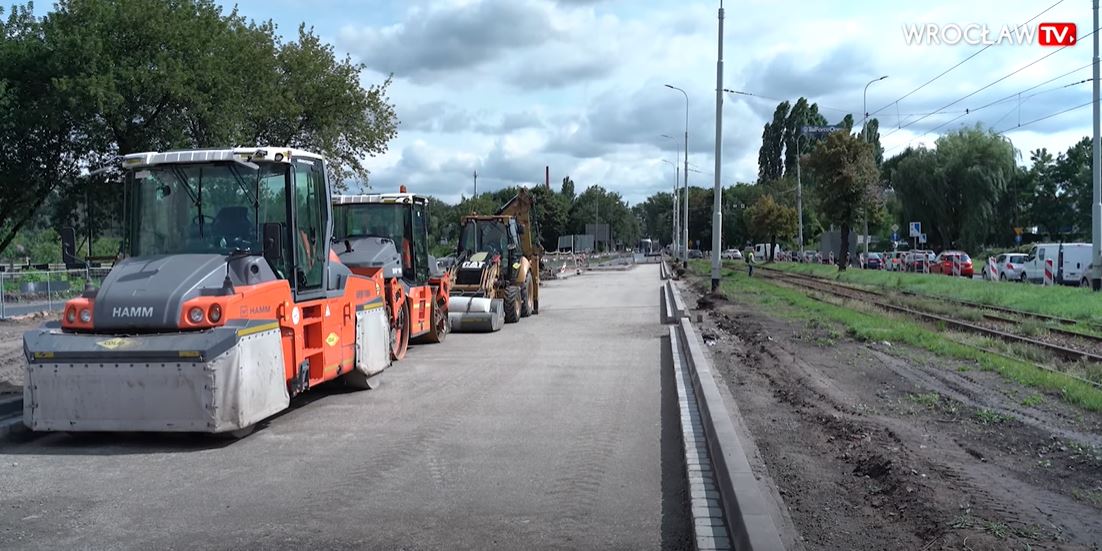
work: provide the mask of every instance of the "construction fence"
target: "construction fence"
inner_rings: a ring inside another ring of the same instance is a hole
[[[66,301],[81,295],[89,279],[94,287],[99,287],[110,268],[105,266],[96,268],[45,270],[0,270],[0,320],[42,312],[52,312],[60,310]]]

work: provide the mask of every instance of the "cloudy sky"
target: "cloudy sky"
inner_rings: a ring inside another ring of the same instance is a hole
[[[569,174],[581,189],[596,183],[621,193],[632,203],[672,186],[676,143],[660,136],[684,133],[685,97],[662,85],[669,82],[688,91],[690,184],[713,185],[717,2],[684,0],[376,0],[246,1],[239,4],[244,16],[275,20],[283,34],[292,35],[303,21],[343,53],[366,65],[365,85],[394,76],[391,97],[402,125],[387,154],[370,161],[374,189],[389,190],[401,183],[451,202],[473,191],[472,172],[477,169],[479,190],[542,182],[545,164],[555,185]],[[1091,83],[1071,84],[1091,78],[1091,2],[1087,0],[930,0],[893,2],[846,0],[727,0],[724,85],[756,96],[728,95],[724,98],[723,185],[755,180],[762,127],[780,99],[810,98],[833,123],[850,113],[860,120],[864,83],[883,74],[890,77],[868,88],[868,109],[882,119],[882,141],[890,156],[909,144],[928,143],[947,130],[980,123],[1005,132],[1026,158],[1032,149],[1064,150],[1091,130],[1089,105],[1043,120],[1038,119],[1090,102]],[[904,25],[987,25],[995,35],[1004,26],[1016,27],[1031,20],[1030,28],[1041,22],[1076,22],[1081,44],[1064,49],[1027,44],[976,45],[907,44]],[[971,55],[977,55],[923,88],[914,90]]]

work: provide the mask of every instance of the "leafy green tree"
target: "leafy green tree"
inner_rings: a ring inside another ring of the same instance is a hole
[[[862,215],[867,208],[876,206],[875,186],[878,179],[878,174],[871,145],[865,143],[858,137],[846,132],[834,132],[828,136],[810,156],[809,167],[814,174],[819,186],[817,190],[819,209],[824,219],[840,227],[841,247],[837,258],[839,271],[845,270],[848,256],[849,234],[853,225]]]
[[[771,262],[774,257],[778,238],[789,238],[796,232],[797,226],[796,209],[776,201],[772,195],[764,194],[746,211],[751,225],[750,230],[753,236],[768,240],[770,253],[767,260]]]
[[[782,162],[784,152],[785,130],[786,122],[789,118],[790,104],[786,101],[782,101],[775,110],[772,121],[764,125],[762,137],[762,145],[760,149],[758,162],[759,168],[758,181],[774,180],[783,176],[784,166]]]
[[[559,236],[567,234],[566,230],[569,214],[569,203],[563,195],[541,185],[536,185],[529,190],[534,200],[534,211],[533,216],[535,220],[537,236],[545,250],[556,250]]]
[[[573,203],[575,196],[575,183],[568,175],[562,179],[561,194],[568,203]]]
[[[1005,137],[978,128],[969,128],[950,133],[938,139],[934,150],[921,149],[905,151],[899,161],[892,160],[891,186],[898,195],[903,206],[903,215],[911,221],[921,221],[929,238],[929,244],[937,248],[961,248],[974,251],[986,243],[999,217],[997,210],[1008,187],[1017,178],[1016,151]],[[1042,154],[1035,162],[1041,190],[1050,184],[1055,198],[1064,193],[1061,180],[1048,178],[1047,158]],[[1066,200],[1056,198],[1055,205],[1066,205]]]
[[[78,134],[77,121],[85,116],[89,106],[80,102],[54,79],[59,64],[65,63],[64,59],[58,59],[48,41],[41,20],[35,18],[31,5],[13,7],[5,20],[0,18],[0,149],[3,153],[0,157],[0,254],[4,251],[47,201],[58,192],[74,185],[87,146],[74,139]]]
[[[657,239],[660,243],[667,244],[672,242],[672,219],[673,197],[671,192],[659,192],[649,197],[643,202],[636,205],[632,209],[636,217],[641,220],[641,231],[644,236]]]

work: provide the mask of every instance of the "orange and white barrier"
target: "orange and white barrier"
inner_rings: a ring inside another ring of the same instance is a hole
[[[1045,265],[1043,283],[1045,285],[1054,285],[1055,281],[1055,273],[1053,267],[1053,259],[1045,259]]]
[[[998,281],[998,271],[997,264],[995,255],[988,258],[988,276],[991,281]]]

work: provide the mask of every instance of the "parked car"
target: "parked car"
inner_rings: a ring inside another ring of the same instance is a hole
[[[924,272],[927,266],[935,261],[936,255],[933,251],[927,250],[913,250],[907,252],[904,257],[903,263],[904,271],[913,272]]]
[[[876,270],[883,269],[884,265],[884,257],[879,253],[871,252],[862,260],[862,269],[871,269]]]
[[[690,249],[688,252],[688,258],[693,259],[704,259],[704,254],[701,250],[695,249]]]
[[[737,249],[727,249],[720,254],[723,259],[736,260],[742,260],[743,257],[741,251]]]
[[[767,243],[761,243],[753,246],[755,258],[760,261],[763,261],[769,258],[769,251],[770,245]],[[773,260],[778,261],[782,260],[783,253],[781,245],[777,244],[774,249]]]
[[[930,264],[930,273],[950,275],[958,274],[963,277],[972,278],[974,274],[973,264],[971,259],[964,251],[944,251],[938,254],[933,263]]]
[[[1019,281],[1023,272],[1024,265],[1027,255],[1023,253],[1005,253],[997,256],[995,260],[995,267],[993,273],[989,273],[989,269],[986,265],[983,272],[984,279],[996,279],[1002,281]]]
[[[1028,281],[1038,283],[1043,282],[1046,260],[1051,259],[1053,263],[1054,277],[1056,284],[1089,286],[1088,271],[1092,258],[1091,243],[1042,243],[1033,246],[1025,259],[1022,270],[1018,277],[1020,281]]]

